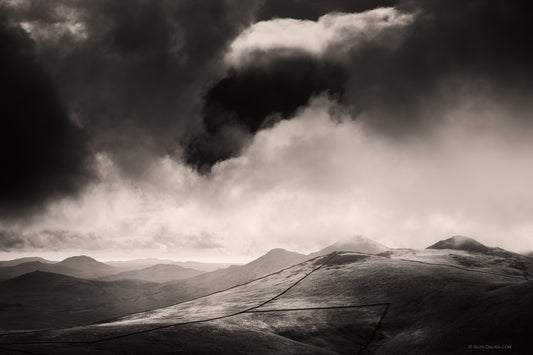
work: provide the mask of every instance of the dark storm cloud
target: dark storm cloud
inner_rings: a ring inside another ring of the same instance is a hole
[[[402,135],[438,122],[442,114],[465,96],[465,90],[472,90],[485,94],[510,110],[522,111],[532,96],[532,84],[529,79],[532,73],[533,47],[528,44],[533,24],[528,19],[532,7],[529,1],[489,1],[477,0],[465,2],[434,0],[430,1],[409,1],[400,3],[399,10],[416,14],[414,22],[404,30],[402,45],[393,50],[377,41],[353,49],[346,64],[350,71],[351,79],[345,96],[346,102],[358,113],[369,113],[370,124],[379,130],[394,135]],[[335,57],[336,47],[331,47],[328,55]]]
[[[32,21],[41,61],[49,68],[71,111],[82,123],[93,139],[95,150],[107,152],[130,174],[138,175],[143,173],[153,156],[180,156],[180,140],[201,128],[198,118],[201,107],[201,96],[206,84],[223,74],[221,55],[231,40],[252,21],[252,13],[255,3],[251,1],[163,1],[82,1],[75,2],[61,1],[32,2],[26,7],[12,11],[12,18],[21,22]],[[58,26],[70,22],[82,26],[82,34],[77,36],[66,31],[54,34]]]
[[[204,173],[217,162],[238,155],[246,141],[261,128],[262,122],[269,114],[280,113],[283,118],[290,118],[296,108],[306,104],[311,95],[324,91],[344,94],[337,97],[359,119],[364,120],[378,132],[397,138],[423,134],[426,129],[440,122],[443,115],[467,96],[474,94],[486,95],[489,100],[495,100],[513,116],[523,116],[532,98],[533,47],[528,44],[533,25],[529,18],[533,6],[527,1],[475,0],[465,3],[461,1],[435,0],[431,1],[396,1],[398,11],[414,15],[414,21],[404,28],[387,30],[368,40],[356,41],[349,37],[339,38],[320,56],[306,56],[297,51],[289,51],[280,56],[275,48],[269,52],[252,54],[241,67],[230,72],[226,78],[212,86],[205,96],[203,113],[205,132],[192,140],[186,151],[186,161]],[[264,2],[258,16],[260,20],[286,16],[314,20],[329,11],[365,10],[391,3],[363,2],[274,2]],[[390,39],[397,36],[397,43]]]
[[[201,129],[198,118],[201,105],[201,94],[207,82],[222,75],[221,53],[242,28],[250,23],[253,2],[209,1],[57,1],[24,2],[0,5],[6,23],[0,29],[2,107],[1,118],[2,173],[0,179],[0,214],[17,216],[38,208],[54,198],[75,194],[90,180],[91,172],[88,166],[88,139],[93,151],[109,153],[128,174],[138,176],[146,170],[154,156],[173,155],[179,158],[181,139]],[[72,123],[70,119],[79,123],[80,127]]]
[[[238,70],[231,70],[229,75],[211,88],[204,97],[205,103],[203,111],[205,133],[191,141],[186,152],[187,162],[203,172],[207,172],[216,162],[228,159],[239,154],[244,138],[255,133],[260,129],[265,127],[265,121],[269,115],[277,114],[280,119],[286,119],[294,115],[296,109],[306,104],[311,96],[323,92],[340,97],[343,91],[345,73],[341,67],[332,63],[318,61],[306,53],[289,51],[272,55],[260,52],[251,53],[248,65]]]
[[[244,3],[217,1],[192,1],[137,1],[87,2],[84,16],[90,38],[81,45],[69,47],[66,54],[55,51],[49,60],[62,62],[62,66],[70,70],[57,73],[58,80],[63,83],[75,111],[80,115],[95,138],[97,149],[111,152],[116,160],[131,174],[141,173],[154,155],[180,156],[179,141],[193,131],[201,129],[197,119],[201,105],[201,94],[206,83],[220,75],[221,54],[231,39],[239,33],[240,29],[251,21],[250,6]]]
[[[365,120],[378,131],[394,136],[403,136],[439,121],[439,117],[461,97],[462,90],[442,90],[448,84],[463,88],[474,82],[515,110],[521,110],[531,95],[531,47],[529,43],[531,5],[525,1],[440,0],[424,1],[300,1],[222,1],[218,0],[150,1],[34,1],[5,11],[12,22],[31,24],[38,54],[37,61],[48,69],[61,96],[58,106],[64,105],[59,121],[69,122],[67,112],[80,123],[90,137],[94,151],[107,152],[131,176],[141,176],[154,157],[168,154],[176,159],[183,158],[190,165],[205,173],[217,162],[238,155],[244,145],[257,131],[268,125],[265,120],[272,115],[287,119],[314,94],[326,91],[332,93],[360,119]],[[399,11],[415,14],[414,21],[401,30],[402,39],[396,48],[379,35],[355,46],[350,38],[341,39],[319,58],[294,50],[251,54],[247,63],[228,72],[222,58],[229,45],[242,30],[255,21],[286,17],[315,20],[331,11],[355,12],[395,5]],[[81,130],[69,123],[51,148],[56,159],[57,187],[42,189],[52,192],[52,196],[76,190],[83,180],[76,177],[81,168],[70,169],[73,161],[84,162],[85,139]],[[48,186],[41,180],[31,178],[31,169],[49,171],[28,159],[28,173],[22,172],[20,181],[28,180],[27,185]],[[10,189],[14,201],[26,190],[29,202],[44,199],[28,188]],[[58,149],[71,145],[73,149]]]
[[[0,216],[6,218],[33,212],[44,203],[54,198],[76,195],[91,178],[89,153],[87,145],[87,137],[83,131],[71,121],[50,77],[38,62],[34,52],[32,42],[21,28],[9,26],[0,21],[0,170]]]

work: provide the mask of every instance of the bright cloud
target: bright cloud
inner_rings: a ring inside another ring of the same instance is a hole
[[[251,51],[258,50],[266,51],[279,49],[302,50],[318,56],[323,55],[330,47],[343,43],[343,50],[348,50],[356,47],[359,43],[378,40],[383,41],[392,46],[396,45],[400,35],[399,30],[411,23],[414,15],[402,13],[393,8],[379,8],[374,10],[358,13],[347,14],[343,13],[332,13],[322,16],[316,21],[289,19],[285,18],[259,22],[254,24],[244,31],[234,40],[226,57],[226,61],[235,65],[246,59],[246,54]],[[337,51],[342,49],[336,47]]]
[[[117,171],[109,157],[100,156],[101,183],[88,190],[82,199],[74,202],[66,200],[50,207],[48,214],[35,224],[32,234],[42,230],[68,230],[75,234],[77,243],[82,234],[103,236],[126,254],[131,250],[148,255],[173,256],[177,258],[192,257],[201,251],[203,258],[258,255],[271,248],[280,247],[303,251],[311,251],[349,235],[362,234],[393,247],[424,247],[439,239],[458,233],[470,235],[488,244],[521,250],[533,248],[531,215],[533,196],[530,186],[533,174],[526,152],[533,150],[532,143],[520,137],[520,132],[501,130],[498,111],[488,110],[477,119],[470,119],[468,127],[461,123],[460,115],[473,115],[477,108],[465,106],[450,113],[446,124],[429,138],[401,145],[370,133],[363,124],[344,113],[326,98],[320,97],[298,113],[293,120],[280,122],[272,128],[259,132],[242,156],[217,164],[210,177],[202,177],[168,158],[162,158],[151,167],[151,175],[142,186],[127,180]],[[479,131],[479,125],[485,126],[481,133],[472,134]]]

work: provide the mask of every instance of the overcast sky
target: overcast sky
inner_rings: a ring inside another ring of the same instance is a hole
[[[59,258],[82,253],[103,259],[147,257],[245,262],[277,246],[308,253],[341,239],[360,234],[391,247],[422,248],[456,234],[468,235],[488,245],[516,251],[533,250],[533,74],[533,48],[530,43],[532,5],[528,1],[442,0],[415,1],[187,0],[174,1],[0,0],[0,259],[31,255]]]

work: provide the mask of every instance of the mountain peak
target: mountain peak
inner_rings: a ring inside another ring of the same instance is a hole
[[[258,272],[263,270],[267,273],[292,265],[299,263],[305,260],[306,256],[302,254],[290,251],[281,248],[277,248],[271,250],[264,255],[258,258],[243,266],[249,269],[253,269]]]
[[[88,256],[84,255],[79,256],[75,256],[67,258],[61,261],[58,265],[62,265],[66,266],[82,271],[89,272],[98,271],[111,270],[116,269],[113,267],[98,261]]]
[[[282,248],[274,248],[276,249],[272,249],[265,254],[265,256],[268,255],[273,256],[285,254],[289,254],[294,253]]]
[[[314,257],[328,254],[335,251],[345,251],[365,253],[374,254],[385,252],[389,250],[389,248],[383,245],[368,238],[358,235],[348,238],[340,240],[333,244],[322,249],[317,252],[309,254],[309,257]]]
[[[440,241],[426,248],[429,249],[446,249],[461,250],[473,252],[486,252],[490,251],[490,248],[472,238],[458,235],[455,235],[450,238]]]
[[[95,259],[86,255],[78,255],[80,256],[75,256],[69,257],[61,261],[62,263],[67,262],[81,262],[79,261],[88,262],[86,261],[98,262]]]

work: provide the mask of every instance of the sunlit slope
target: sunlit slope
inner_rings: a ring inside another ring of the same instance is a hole
[[[82,327],[36,333],[4,336],[0,337],[1,346],[20,350],[50,353],[119,353],[145,350],[154,353],[178,351],[193,352],[242,353],[327,353],[430,354],[437,353],[462,354],[468,351],[468,345],[485,344],[511,344],[513,348],[505,353],[522,353],[533,344],[528,332],[533,314],[533,284],[525,279],[508,274],[486,273],[417,260],[412,261],[394,254],[392,258],[347,252],[335,253],[290,267],[277,273],[225,291],[172,306],[124,317],[105,323]],[[436,255],[436,261],[446,260],[446,256]],[[423,258],[430,260],[431,256],[424,254]]]

